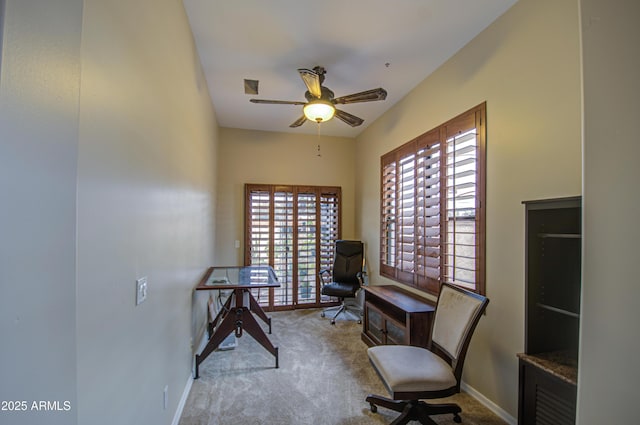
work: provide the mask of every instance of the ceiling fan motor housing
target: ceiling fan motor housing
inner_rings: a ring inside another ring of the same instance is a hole
[[[321,86],[321,94],[320,99],[325,100],[331,102],[334,98],[334,92],[331,90],[323,86]],[[317,99],[319,99],[314,96],[308,91],[305,92],[305,97],[309,102]]]

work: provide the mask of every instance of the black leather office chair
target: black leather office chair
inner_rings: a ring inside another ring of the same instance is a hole
[[[321,270],[318,274],[320,280],[322,284],[321,294],[339,298],[341,304],[337,307],[331,307],[324,310],[321,314],[322,318],[328,313],[332,311],[337,311],[331,320],[331,324],[335,324],[336,319],[340,314],[348,312],[355,313],[359,324],[361,321],[362,310],[358,309],[354,312],[351,309],[345,302],[345,298],[355,298],[363,283],[362,276],[364,257],[364,249],[362,241],[346,240],[337,240],[335,246],[334,264],[332,270]]]
[[[464,361],[471,338],[477,324],[489,301],[482,296],[449,284],[443,284],[437,303],[429,348],[401,345],[385,345],[368,348],[369,359],[393,398],[374,395],[367,396],[366,401],[370,403],[371,411],[376,413],[378,405],[402,413],[391,425],[405,424],[415,419],[422,424],[436,425],[429,415],[454,414],[454,422],[461,423],[461,408],[455,403],[430,404],[420,400],[446,397],[459,392]]]

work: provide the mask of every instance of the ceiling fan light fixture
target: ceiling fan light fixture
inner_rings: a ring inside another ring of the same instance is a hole
[[[303,107],[303,111],[305,116],[308,120],[320,123],[331,120],[335,113],[335,109],[334,105],[330,102],[322,99],[317,99],[319,100],[314,100],[308,103]]]

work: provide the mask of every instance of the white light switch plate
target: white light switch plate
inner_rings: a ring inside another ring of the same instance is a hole
[[[138,305],[145,301],[147,296],[147,278],[146,276],[136,280],[136,305]]]

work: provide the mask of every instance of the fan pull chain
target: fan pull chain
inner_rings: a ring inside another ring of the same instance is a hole
[[[320,122],[318,122],[317,125],[318,145],[317,143],[317,157],[321,157],[320,139]]]

